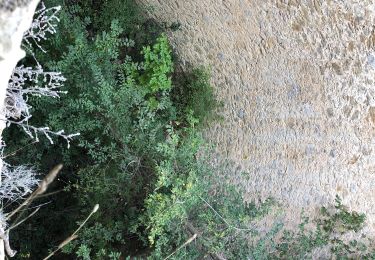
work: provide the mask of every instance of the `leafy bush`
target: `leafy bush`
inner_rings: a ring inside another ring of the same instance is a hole
[[[61,160],[66,166],[60,181],[52,189],[57,194],[50,198],[41,198],[38,203],[51,203],[30,222],[22,225],[13,235],[20,248],[19,258],[41,258],[70,233],[97,202],[102,206],[99,212],[81,231],[78,238],[64,247],[65,257],[83,259],[118,259],[129,256],[153,259],[202,259],[207,256],[231,259],[309,259],[315,249],[328,246],[338,258],[356,253],[367,258],[372,257],[368,244],[356,240],[344,242],[337,234],[360,230],[365,219],[363,215],[347,211],[339,199],[334,212],[323,208],[321,218],[313,221],[317,227],[313,230],[306,229],[309,218],[304,218],[298,231],[285,231],[282,223],[275,222],[273,227],[266,233],[259,232],[253,225],[278,205],[270,199],[258,204],[244,204],[239,191],[217,179],[216,174],[207,162],[210,153],[199,131],[208,121],[218,118],[214,111],[218,106],[206,71],[200,68],[185,72],[176,68],[176,61],[166,38],[161,31],[163,27],[151,20],[144,19],[134,1],[106,0],[65,0],[63,6],[56,36],[44,47],[48,52],[35,51],[36,57],[54,71],[61,71],[67,79],[64,90],[69,92],[58,101],[41,98],[32,98],[34,123],[81,133],[79,140],[68,149],[62,140],[57,140],[52,147],[46,139],[30,146],[27,136],[15,128],[7,134],[9,151],[16,151],[21,147],[27,147],[10,159],[26,164],[34,164],[41,170],[49,168]],[[53,5],[60,1],[48,0],[48,4]]]
[[[322,258],[337,259],[348,259],[352,257],[364,259],[373,259],[374,251],[372,241],[358,235],[356,239],[347,239],[342,236],[352,231],[357,232],[363,228],[364,220],[363,215],[353,212],[349,212],[337,198],[335,208],[326,211],[322,208],[325,213],[312,220],[302,214],[302,220],[297,230],[288,230],[283,227],[283,223],[275,220],[272,227],[267,231],[259,232],[256,227],[256,223],[271,211],[280,206],[272,200],[267,200],[257,206],[253,204],[244,204],[239,193],[224,184],[218,194],[210,194],[210,202],[199,196],[193,207],[187,212],[174,214],[161,214],[165,219],[157,219],[159,223],[163,223],[164,229],[158,229],[160,237],[156,243],[155,249],[151,259],[163,259],[173,252],[171,259],[201,259],[210,254],[213,258],[236,259],[312,259],[319,256],[318,250],[326,251]],[[199,234],[194,242],[181,247],[193,234]],[[158,208],[160,204],[155,202],[148,207]],[[169,212],[174,207],[164,207],[163,212]],[[186,203],[179,205],[179,208],[186,207]],[[203,185],[207,191],[208,186],[205,182]],[[202,196],[209,195],[201,190]],[[164,217],[170,217],[167,222]],[[198,193],[194,191],[194,198]]]
[[[210,83],[210,75],[206,68],[201,67],[191,69],[188,73],[180,69],[175,74],[174,78],[177,84],[172,91],[172,98],[174,102],[180,109],[181,113],[188,114],[190,115],[202,123],[209,123],[220,118],[216,112],[216,110],[221,104],[216,99]]]
[[[69,93],[56,100],[34,98],[30,100],[34,108],[34,123],[42,122],[53,128],[80,133],[80,139],[68,149],[62,140],[56,140],[52,147],[44,140],[19,153],[17,157],[24,162],[36,164],[42,170],[63,159],[65,170],[61,178],[64,183],[57,184],[55,189],[64,189],[64,193],[53,199],[53,205],[47,207],[44,214],[49,217],[43,228],[43,234],[35,234],[24,228],[14,235],[21,245],[21,255],[44,256],[47,250],[63,239],[97,202],[102,206],[91,226],[84,228],[78,239],[65,248],[65,252],[85,259],[89,257],[100,259],[119,254],[138,254],[150,244],[142,238],[146,232],[148,237],[156,237],[160,224],[142,222],[148,215],[142,213],[150,202],[159,195],[154,191],[160,184],[159,173],[169,171],[170,185],[182,191],[189,181],[192,186],[199,169],[195,162],[201,138],[194,128],[197,122],[191,113],[186,115],[186,108],[175,102],[171,97],[174,86],[172,80],[173,66],[172,53],[166,37],[160,33],[156,35],[158,27],[143,21],[129,9],[123,18],[120,10],[134,7],[134,1],[126,1],[116,10],[117,1],[103,1],[94,8],[91,1],[66,1],[62,9],[56,36],[44,48],[50,50],[46,53],[35,51],[38,60],[50,68],[62,72],[67,79],[64,89]],[[26,137],[15,128],[7,137],[14,142],[8,146],[12,151],[27,144]],[[57,212],[64,212],[67,203],[72,210],[59,216]],[[111,17],[111,22],[98,16],[100,11],[104,11],[104,17]],[[180,165],[178,170],[170,168],[172,164]],[[177,138],[174,148],[169,142]],[[21,242],[22,237],[34,238]],[[45,238],[56,237],[55,242]],[[191,103],[189,109],[193,111],[195,107]],[[156,219],[156,213],[148,217]],[[205,85],[205,90],[210,91],[209,86]],[[54,5],[56,0],[47,2]],[[188,93],[194,95],[194,89]],[[60,226],[52,225],[56,221]],[[129,27],[128,22],[136,27]]]

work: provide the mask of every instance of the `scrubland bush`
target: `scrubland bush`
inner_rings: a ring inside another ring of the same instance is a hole
[[[330,246],[333,253],[340,257],[357,252],[370,257],[367,245],[357,241],[343,242],[336,235],[336,231],[359,231],[363,224],[365,216],[347,211],[338,199],[335,214],[323,209],[321,219],[315,220],[316,230],[306,230],[307,217],[297,231],[284,231],[282,223],[275,222],[274,227],[265,234],[260,233],[253,224],[270,212],[278,204],[271,199],[258,204],[244,204],[239,191],[228,185],[219,182],[209,164],[211,150],[204,141],[199,130],[217,117],[215,110],[218,106],[205,69],[200,68],[183,71],[178,68],[172,50],[163,31],[165,27],[143,16],[142,10],[134,1],[106,0],[64,0],[56,35],[43,46],[47,53],[37,48],[33,51],[37,59],[52,71],[60,71],[66,79],[61,90],[66,92],[59,100],[44,98],[30,98],[33,116],[30,123],[47,125],[54,129],[63,129],[67,132],[79,132],[80,136],[68,150],[62,137],[51,145],[44,138],[31,145],[26,135],[17,128],[11,128],[6,137],[9,151],[22,150],[9,159],[15,163],[32,164],[42,172],[59,162],[64,163],[65,167],[59,180],[51,188],[51,196],[43,197],[34,203],[46,204],[38,214],[18,228],[13,237],[20,252],[18,258],[41,259],[76,228],[78,223],[97,203],[101,205],[100,210],[80,232],[77,238],[64,247],[60,259],[123,259],[127,257],[157,259],[300,259],[309,258],[315,248]],[[62,1],[48,0],[45,4],[52,6]]]

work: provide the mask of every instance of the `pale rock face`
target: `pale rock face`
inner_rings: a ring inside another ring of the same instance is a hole
[[[212,126],[207,131],[207,138],[218,147],[216,160],[219,164],[228,160],[226,171],[228,179],[244,188],[248,199],[273,197],[284,204],[288,212],[284,220],[290,223],[298,223],[301,208],[313,211],[322,205],[333,203],[336,194],[343,198],[343,202],[353,210],[365,213],[368,218],[367,232],[374,237],[375,231],[375,198],[374,194],[375,172],[375,34],[374,30],[375,16],[375,5],[373,0],[222,0],[170,0],[140,0],[140,2],[154,6],[154,13],[162,22],[181,22],[181,29],[170,35],[173,46],[183,62],[196,65],[203,64],[211,67],[213,87],[225,106],[221,112],[225,120]]]
[[[11,12],[15,10],[18,7],[24,7],[28,5],[33,0],[2,0],[0,3],[0,10],[3,11],[7,11]]]

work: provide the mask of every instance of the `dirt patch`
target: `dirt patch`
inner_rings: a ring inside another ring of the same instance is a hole
[[[211,67],[213,77],[212,82],[219,97],[225,103],[222,112],[225,120],[212,126],[207,132],[207,138],[217,146],[218,157],[230,160],[230,166],[226,169],[231,181],[245,188],[248,199],[273,197],[285,204],[289,210],[284,219],[293,223],[303,207],[312,211],[320,206],[332,203],[336,194],[343,198],[343,202],[352,209],[368,214],[368,231],[375,231],[375,137],[374,118],[375,96],[375,5],[372,1],[270,0],[141,0],[155,8],[154,13],[163,21],[169,23],[177,21],[181,24],[181,30],[173,33],[170,38],[174,48],[184,63],[203,64]]]

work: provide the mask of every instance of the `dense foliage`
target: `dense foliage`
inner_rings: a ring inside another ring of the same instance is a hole
[[[7,134],[9,153],[16,151],[16,155],[8,158],[16,163],[36,165],[41,172],[45,172],[57,163],[64,162],[64,170],[59,179],[50,189],[51,195],[38,199],[37,204],[47,203],[40,212],[17,229],[13,238],[19,251],[18,258],[41,259],[72,232],[96,203],[100,204],[100,210],[79,233],[79,237],[64,247],[60,259],[123,259],[129,256],[154,259],[201,259],[205,257],[233,259],[266,259],[285,258],[298,259],[310,257],[314,249],[329,245],[335,255],[344,256],[356,252],[369,256],[368,244],[353,240],[345,243],[336,236],[337,232],[358,231],[363,225],[365,216],[347,211],[338,198],[336,210],[323,209],[321,218],[315,220],[315,229],[311,230],[305,228],[309,220],[305,217],[298,231],[284,231],[278,221],[265,234],[257,230],[255,223],[280,205],[270,199],[258,204],[244,202],[239,192],[219,178],[208,163],[210,151],[200,134],[201,127],[218,117],[213,112],[217,106],[206,69],[200,68],[183,71],[179,66],[163,31],[176,29],[178,22],[169,26],[144,18],[142,9],[131,0],[64,0],[57,34],[43,45],[47,53],[35,50],[36,57],[45,67],[62,72],[67,79],[64,89],[68,92],[59,99],[31,98],[33,117],[30,123],[82,134],[67,149],[65,141],[57,139],[53,146],[46,140],[30,144],[28,137],[14,126]],[[61,4],[58,0],[47,0],[49,6]]]
[[[91,1],[67,1],[59,15],[60,19],[57,35],[43,46],[49,52],[35,51],[37,59],[48,68],[62,72],[67,79],[65,89],[68,93],[59,99],[37,98],[31,100],[34,118],[31,122],[36,125],[47,125],[53,129],[63,129],[67,132],[80,132],[80,137],[68,150],[63,140],[56,140],[52,147],[46,139],[21,151],[13,160],[19,160],[23,163],[35,164],[45,171],[56,163],[62,161],[66,169],[55,189],[64,189],[64,193],[59,193],[53,197],[53,205],[47,206],[39,218],[35,218],[32,227],[22,229],[15,235],[21,250],[20,257],[29,255],[41,257],[67,235],[96,203],[102,206],[93,223],[82,231],[80,238],[65,248],[65,252],[86,258],[90,255],[99,259],[105,256],[117,256],[119,251],[135,254],[153,244],[166,225],[158,215],[165,213],[162,208],[151,208],[155,200],[172,207],[174,201],[193,197],[193,192],[198,174],[203,174],[196,156],[201,146],[201,138],[195,128],[214,107],[212,92],[208,82],[208,75],[200,69],[193,71],[194,80],[172,84],[174,70],[171,49],[160,28],[152,21],[143,19],[133,1],[101,1],[94,6]],[[12,129],[7,138],[14,141],[9,146],[9,151],[30,144],[27,136],[17,129]],[[199,102],[199,108],[191,101],[202,91],[209,91]],[[41,232],[30,232],[41,218],[45,219]],[[182,217],[183,206],[169,209],[176,216]],[[186,101],[179,103],[184,97],[172,89],[185,91]],[[57,1],[47,1],[48,5],[58,4]],[[22,237],[34,238],[25,242]]]

